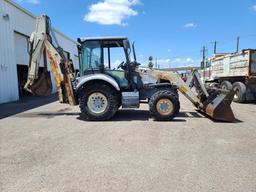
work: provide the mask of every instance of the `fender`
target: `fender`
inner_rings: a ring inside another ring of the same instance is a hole
[[[118,84],[115,80],[115,79],[108,75],[104,74],[91,74],[93,75],[88,75],[78,78],[78,83],[76,87],[76,90],[80,90],[78,89],[83,86],[85,83],[96,80],[101,80],[106,82],[113,86],[117,91],[120,91],[120,88]]]

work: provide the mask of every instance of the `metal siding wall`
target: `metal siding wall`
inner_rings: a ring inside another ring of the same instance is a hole
[[[73,62],[75,66],[75,69],[79,70],[79,57],[78,56],[74,56]]]
[[[35,27],[35,17],[28,14],[11,4],[13,3],[6,0],[0,0],[0,63],[0,103],[18,100],[18,88],[17,71],[16,64],[27,64],[25,63],[19,63],[20,61],[24,62],[26,60],[26,56],[21,57],[20,53],[26,52],[27,48],[24,44],[23,40],[15,35],[15,31],[25,35],[30,36],[33,31]],[[75,68],[78,69],[79,65],[75,56],[77,54],[77,50],[76,43],[57,31],[56,33],[56,37],[59,43],[65,51],[71,52],[70,53],[71,58],[74,62]],[[4,20],[2,16],[4,14],[9,14],[9,20]],[[55,84],[53,76],[52,78],[53,84],[54,86]],[[55,93],[56,89],[55,86],[53,90]],[[18,49],[25,49],[23,50],[16,50]]]
[[[0,10],[1,14],[0,21],[0,71],[0,103],[17,100],[18,98],[18,88],[17,73],[15,60],[14,43],[13,29],[12,16],[8,5],[5,1],[1,0],[0,1]],[[1,15],[6,13],[10,14],[9,15],[9,20],[5,20]]]
[[[76,55],[78,55],[77,46],[78,45],[73,42],[71,43],[72,42],[65,37],[59,32],[55,30],[54,29],[56,36],[56,37],[60,46],[66,51],[68,51],[70,53],[70,57],[72,60],[74,64],[75,69],[79,69],[79,62],[77,62],[77,60],[75,56]]]
[[[251,57],[251,73],[255,75],[256,75],[256,51],[253,51]]]

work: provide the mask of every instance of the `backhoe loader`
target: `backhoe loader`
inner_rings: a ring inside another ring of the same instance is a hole
[[[234,95],[232,91],[216,89],[206,89],[201,80],[197,71],[193,70],[185,83],[178,74],[174,72],[166,72],[159,70],[144,69],[139,67],[140,64],[137,62],[134,43],[130,45],[128,38],[124,37],[106,37],[78,38],[79,72],[75,74],[73,63],[65,57],[61,48],[57,48],[52,44],[50,20],[48,16],[44,15],[36,18],[36,29],[31,36],[30,41],[30,58],[28,78],[25,89],[36,95],[42,96],[51,93],[52,86],[49,71],[46,70],[40,77],[38,74],[38,68],[42,55],[49,58],[52,73],[56,83],[58,97],[60,102],[80,106],[81,116],[86,120],[99,121],[108,120],[112,118],[120,107],[125,108],[139,108],[141,102],[148,101],[150,112],[155,120],[164,121],[171,120],[178,115],[180,108],[178,90],[189,100],[193,103],[196,108],[214,120],[226,121],[231,122],[235,120],[234,115],[230,106]],[[124,60],[117,66],[113,69],[112,57],[111,52],[117,49],[121,50]]]

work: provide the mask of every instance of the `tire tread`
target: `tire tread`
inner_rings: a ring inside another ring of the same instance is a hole
[[[79,101],[79,105],[81,113],[80,115],[82,119],[88,120],[91,121],[105,121],[111,119],[115,114],[119,107],[119,95],[116,90],[113,89],[113,88],[106,84],[92,84],[87,86],[80,91],[78,95]],[[87,106],[87,100],[89,96],[93,91],[97,91],[101,92],[106,95],[109,103],[108,110],[103,114],[99,116],[96,116],[90,113]]]
[[[162,121],[167,121],[171,120],[175,117],[176,117],[179,112],[180,108],[180,105],[179,98],[178,94],[172,91],[168,90],[162,90],[157,92],[150,98],[149,105],[149,111],[151,115],[152,115],[155,120]],[[167,98],[171,100],[174,106],[174,109],[173,113],[167,116],[163,116],[158,113],[156,108],[156,104],[159,99],[161,99],[162,98]]]

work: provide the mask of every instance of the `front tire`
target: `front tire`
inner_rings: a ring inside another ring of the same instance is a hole
[[[175,117],[176,117],[179,112],[180,108],[180,103],[178,97],[179,96],[172,91],[167,90],[163,90],[155,93],[150,99],[149,104],[150,112],[154,119],[160,121],[167,121],[171,120]]]
[[[81,112],[81,117],[86,120],[93,121],[103,121],[111,119],[115,114],[117,111],[119,107],[119,100],[120,100],[118,92],[111,87],[111,86],[104,84],[93,84],[86,87],[82,90],[80,91],[79,96],[79,105]]]

